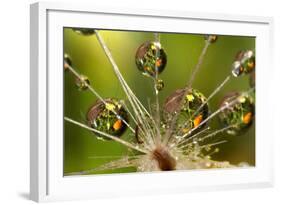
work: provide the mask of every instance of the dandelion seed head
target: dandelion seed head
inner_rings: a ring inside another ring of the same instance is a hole
[[[224,85],[230,79],[231,73],[226,78],[214,91],[207,99],[203,93],[191,87],[193,80],[202,63],[208,47],[211,43],[215,43],[218,37],[215,35],[205,35],[205,45],[188,83],[186,87],[177,89],[170,95],[166,99],[163,106],[160,106],[159,99],[159,91],[164,90],[164,82],[158,76],[165,68],[167,61],[167,55],[160,42],[159,34],[155,34],[155,41],[149,41],[142,44],[137,50],[135,58],[136,66],[144,75],[148,76],[154,80],[155,96],[155,103],[149,103],[149,112],[128,85],[113,58],[110,50],[97,30],[89,29],[74,29],[75,32],[85,36],[90,36],[94,34],[100,44],[112,66],[112,68],[126,96],[126,100],[118,100],[111,98],[103,98],[95,91],[87,77],[78,73],[72,66],[72,61],[64,56],[65,61],[71,71],[77,78],[76,84],[79,84],[79,90],[89,90],[99,99],[89,110],[87,114],[88,126],[67,118],[66,119],[70,122],[93,132],[99,138],[103,140],[108,139],[113,140],[127,147],[134,154],[131,156],[125,156],[94,169],[88,171],[83,171],[84,174],[97,170],[115,169],[125,167],[135,167],[138,172],[183,170],[198,169],[225,168],[231,168],[236,166],[227,161],[215,161],[212,156],[220,151],[216,146],[227,141],[225,140],[214,140],[216,135],[223,132],[236,134],[250,126],[254,116],[254,103],[252,98],[248,95],[238,92],[226,95],[218,110],[212,113],[210,111],[208,102]],[[250,50],[246,50],[238,53],[232,66],[232,73],[235,77],[252,72],[255,65],[254,51]],[[209,132],[210,127],[205,128],[209,121],[218,115],[223,124],[224,128]],[[130,141],[123,140],[121,137],[128,126],[132,132],[131,136],[135,139]],[[238,166],[242,167],[248,163],[241,162]],[[129,125],[131,121],[135,125]],[[129,115],[132,120],[129,121]]]

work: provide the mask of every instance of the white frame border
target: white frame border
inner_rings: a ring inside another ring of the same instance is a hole
[[[31,121],[30,126],[30,198],[35,201],[67,200],[67,197],[50,197],[48,190],[48,176],[47,172],[48,166],[48,159],[47,161],[48,151],[47,147],[48,143],[47,139],[48,131],[48,123],[47,103],[48,99],[47,86],[47,78],[48,74],[47,67],[47,14],[49,10],[71,11],[88,12],[111,14],[136,15],[145,16],[177,18],[186,18],[198,20],[232,21],[254,23],[268,24],[269,28],[269,32],[271,36],[269,44],[270,51],[273,51],[273,19],[268,17],[239,16],[233,15],[188,12],[178,11],[135,10],[135,9],[98,8],[93,5],[85,5],[69,3],[50,3],[42,2],[31,5],[30,26],[30,63],[31,67],[30,76],[30,117]],[[272,170],[269,177],[263,181],[257,180],[257,183],[245,184],[222,185],[218,186],[195,187],[187,189],[180,188],[170,192],[201,191],[215,189],[215,190],[239,188],[264,187],[272,186],[273,182],[273,159],[269,163]],[[270,52],[268,56],[273,56]],[[269,62],[273,62],[271,58]],[[99,197],[103,197],[101,194]],[[269,65],[268,67],[273,67]]]

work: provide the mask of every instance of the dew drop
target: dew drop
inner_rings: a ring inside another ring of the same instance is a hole
[[[237,77],[243,74],[247,74],[252,72],[255,68],[255,56],[253,51],[251,50],[248,50],[244,51],[240,51],[238,52],[232,65],[232,75],[235,77]]]
[[[230,105],[219,114],[220,123],[221,122],[225,127],[230,126],[234,126],[227,130],[227,133],[232,135],[236,135],[240,134],[248,129],[251,125],[254,119],[255,107],[253,98],[249,95],[245,94],[246,95],[241,95],[241,93],[237,92],[232,92],[225,96],[221,104],[221,107],[226,105]],[[234,104],[230,102],[235,102],[235,100],[238,101]]]
[[[243,72],[243,68],[240,62],[241,61],[234,61],[232,65],[232,74],[235,78],[236,77],[240,76]]]
[[[164,81],[161,79],[157,79],[156,82],[155,87],[157,91],[161,91],[164,87]]]
[[[191,142],[195,145],[199,143],[196,141]]]
[[[80,75],[80,78],[76,78],[75,83],[78,89],[82,91],[87,90],[89,85],[90,85],[90,82],[87,76],[83,75]]]
[[[128,114],[121,103],[116,99],[110,98],[103,100],[107,103],[105,104],[99,100],[93,105],[90,107],[87,113],[87,121],[89,125],[93,128],[106,133],[114,136],[119,137],[125,132],[127,127],[125,123],[123,121],[124,119],[127,123],[128,121]]]
[[[192,88],[191,87],[182,100],[184,93],[185,95],[185,89],[179,89],[175,91],[170,95],[169,95],[164,104],[164,111],[168,113],[174,115],[177,111],[181,112],[179,114],[177,125],[178,123],[178,129],[180,129],[182,133],[189,133],[190,130],[196,127],[200,126],[200,128],[204,127],[205,123],[201,125],[201,121],[202,123],[209,115],[209,107],[207,102],[206,104],[206,97],[200,92]],[[199,127],[198,130],[200,130]]]
[[[159,75],[164,69],[166,65],[167,61],[167,56],[165,50],[164,50],[159,42],[145,42],[138,48],[135,57],[135,62],[137,66],[138,69],[145,75],[151,76],[152,77],[156,77],[157,71]]]

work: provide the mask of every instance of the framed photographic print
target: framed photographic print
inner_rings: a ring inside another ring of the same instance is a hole
[[[139,194],[164,193],[272,186],[272,159],[271,110],[270,81],[272,38],[272,19],[267,17],[254,17],[195,13],[191,12],[98,8],[93,5],[81,5],[49,3],[36,3],[31,6],[31,171],[31,199],[37,201],[46,201],[135,195]]]

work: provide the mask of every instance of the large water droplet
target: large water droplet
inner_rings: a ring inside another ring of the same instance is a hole
[[[242,95],[241,93],[237,92],[233,92],[228,94],[224,97],[224,98],[220,106],[226,108],[219,114],[219,118],[221,122],[225,127],[232,126],[234,126],[228,129],[227,128],[227,133],[233,135],[241,134],[241,133],[245,131],[250,127],[252,123],[254,118],[254,114],[255,110],[254,101],[252,97],[246,94]]]
[[[159,75],[164,69],[166,65],[167,61],[167,56],[164,50],[159,42],[145,42],[138,48],[136,53],[135,60],[138,69],[145,75],[151,76],[152,77],[156,77],[157,71]]]
[[[177,129],[179,129],[181,133],[187,133],[192,129],[199,126],[201,128],[207,123],[201,124],[208,116],[209,114],[209,107],[207,103],[206,102],[206,97],[200,92],[194,89],[190,88],[184,97],[183,96],[185,93],[185,89],[179,89],[172,93],[166,100],[164,106],[164,111],[168,113],[173,115],[180,111],[177,124]],[[199,127],[198,130],[200,130]]]
[[[87,120],[89,125],[95,129],[117,137],[120,137],[125,131],[127,127],[124,121],[128,122],[128,114],[121,103],[116,99],[109,98],[104,100],[106,102],[105,103],[99,100],[93,105],[90,108],[87,114]]]

